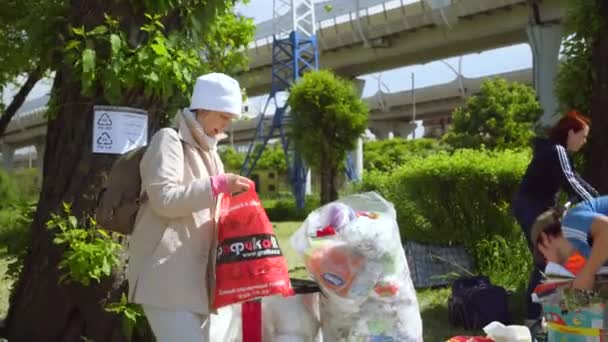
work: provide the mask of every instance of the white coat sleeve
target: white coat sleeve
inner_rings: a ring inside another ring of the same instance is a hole
[[[159,131],[154,135],[141,161],[140,170],[142,181],[142,188],[147,194],[150,207],[160,216],[172,218],[186,217],[194,212],[212,207],[215,203],[212,193],[210,178],[196,179],[188,184],[181,184],[184,171],[184,156],[183,147],[178,135],[173,129],[167,128]]]

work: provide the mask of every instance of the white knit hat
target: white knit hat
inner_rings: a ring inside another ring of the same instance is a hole
[[[218,111],[232,114],[239,118],[242,113],[242,96],[240,87],[238,81],[227,75],[220,73],[210,73],[198,77],[194,89],[191,100],[190,110],[202,109],[214,111]]]

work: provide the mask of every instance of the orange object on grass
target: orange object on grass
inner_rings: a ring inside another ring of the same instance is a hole
[[[492,339],[480,336],[455,336],[457,337],[453,337],[446,341],[447,342],[494,342],[494,340]]]

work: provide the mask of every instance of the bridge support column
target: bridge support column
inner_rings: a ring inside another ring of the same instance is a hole
[[[13,170],[14,166],[14,158],[15,148],[6,143],[2,143],[2,147],[1,145],[2,151],[3,165],[6,170],[9,171]]]
[[[363,166],[364,159],[363,148],[363,138],[359,137],[361,138],[358,138],[356,147],[354,152],[354,168],[356,175],[356,176],[359,180],[362,179],[363,171],[364,167]]]
[[[355,149],[351,153],[354,169],[356,179],[361,180],[363,175],[363,162],[364,158],[363,149],[363,138],[359,136]],[[359,78],[353,78],[351,81],[353,82],[358,92],[360,98],[363,98],[363,93],[365,86],[366,80]]]
[[[311,174],[311,170],[312,169],[308,168],[306,176],[305,190],[305,194],[308,195],[312,195],[312,183]]]
[[[370,131],[375,135],[376,140],[385,140],[391,138],[392,128],[391,126],[385,123],[374,123],[369,126]]]
[[[539,126],[549,126],[556,122],[557,117],[555,115],[558,109],[558,101],[554,91],[555,79],[557,75],[560,49],[562,40],[563,30],[561,24],[554,24],[530,23],[527,28],[527,32],[533,56],[533,79],[538,98],[543,110],[543,114],[539,121]]]
[[[393,125],[393,131],[394,137],[399,137],[405,139],[413,132],[416,127],[416,123],[414,122],[405,122],[402,121],[398,122],[394,122]]]

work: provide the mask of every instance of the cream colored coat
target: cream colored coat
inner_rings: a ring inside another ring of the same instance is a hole
[[[209,149],[192,119],[182,119],[178,132],[170,128],[162,129],[154,135],[141,162],[142,191],[147,193],[149,200],[141,206],[129,244],[129,262],[127,272],[129,283],[129,297],[131,302],[155,306],[166,309],[187,311],[208,315],[215,282],[214,262],[216,245],[217,201],[212,194],[210,177],[224,172],[222,163],[215,149]]]

